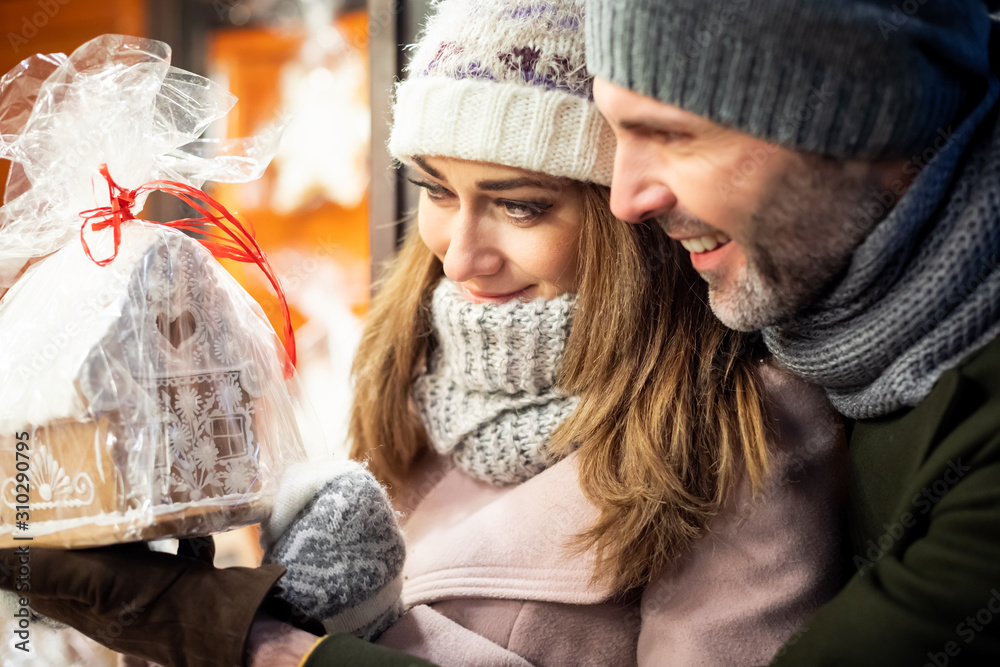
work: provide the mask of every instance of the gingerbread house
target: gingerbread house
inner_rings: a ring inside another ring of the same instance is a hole
[[[117,258],[101,268],[74,242],[30,267],[0,301],[0,376],[12,381],[0,391],[0,548],[30,536],[34,545],[78,547],[133,540],[205,534],[262,520],[274,478],[286,463],[303,457],[293,402],[282,374],[280,342],[258,306],[199,242],[174,230],[136,221],[124,225]],[[97,240],[96,253],[109,251],[110,233]]]

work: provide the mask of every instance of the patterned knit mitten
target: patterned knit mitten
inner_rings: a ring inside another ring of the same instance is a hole
[[[402,568],[405,557],[404,539],[386,492],[364,466],[352,461],[337,461],[324,464],[308,463],[285,471],[272,519],[266,524],[262,540],[265,550],[264,562],[281,564],[288,572],[279,582],[278,597],[305,614],[322,622],[328,633],[351,633],[368,640],[374,640],[401,615]],[[319,490],[307,496],[318,485]]]

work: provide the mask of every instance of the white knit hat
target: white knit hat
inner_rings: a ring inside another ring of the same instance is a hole
[[[615,146],[614,135],[592,101],[592,79],[586,71],[583,25],[583,1],[438,0],[407,69],[409,78],[397,85],[389,150],[396,159],[407,163],[412,156],[441,156],[493,163],[610,186]]]

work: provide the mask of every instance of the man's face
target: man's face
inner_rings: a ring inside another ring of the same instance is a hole
[[[689,252],[693,266],[708,283],[711,305],[718,318],[731,328],[750,331],[781,322],[808,303],[845,268],[855,247],[862,241],[875,221],[864,215],[862,205],[876,186],[871,163],[834,161],[785,149],[714,123],[696,115],[599,80],[594,87],[595,102],[613,128],[618,141],[612,185],[611,208],[618,217],[633,222],[655,219]]]

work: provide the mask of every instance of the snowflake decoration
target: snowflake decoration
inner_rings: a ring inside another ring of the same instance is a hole
[[[218,457],[218,451],[211,438],[204,436],[199,439],[197,444],[190,451],[190,455],[195,464],[201,468],[207,469],[214,467]]]
[[[220,473],[220,478],[223,483],[223,489],[226,494],[239,493],[247,491],[254,480],[256,476],[256,472],[245,458],[235,458],[226,460],[225,465],[225,470]]]
[[[224,364],[229,365],[235,363],[238,351],[231,337],[225,336],[220,336],[213,342],[213,350],[216,358]]]
[[[230,411],[236,406],[241,404],[243,397],[242,387],[238,383],[238,379],[234,376],[227,375],[224,379],[217,384],[216,388],[219,406],[226,411]]]
[[[186,386],[179,389],[176,395],[176,402],[177,410],[186,421],[192,422],[197,420],[201,407],[202,397],[194,387]]]

